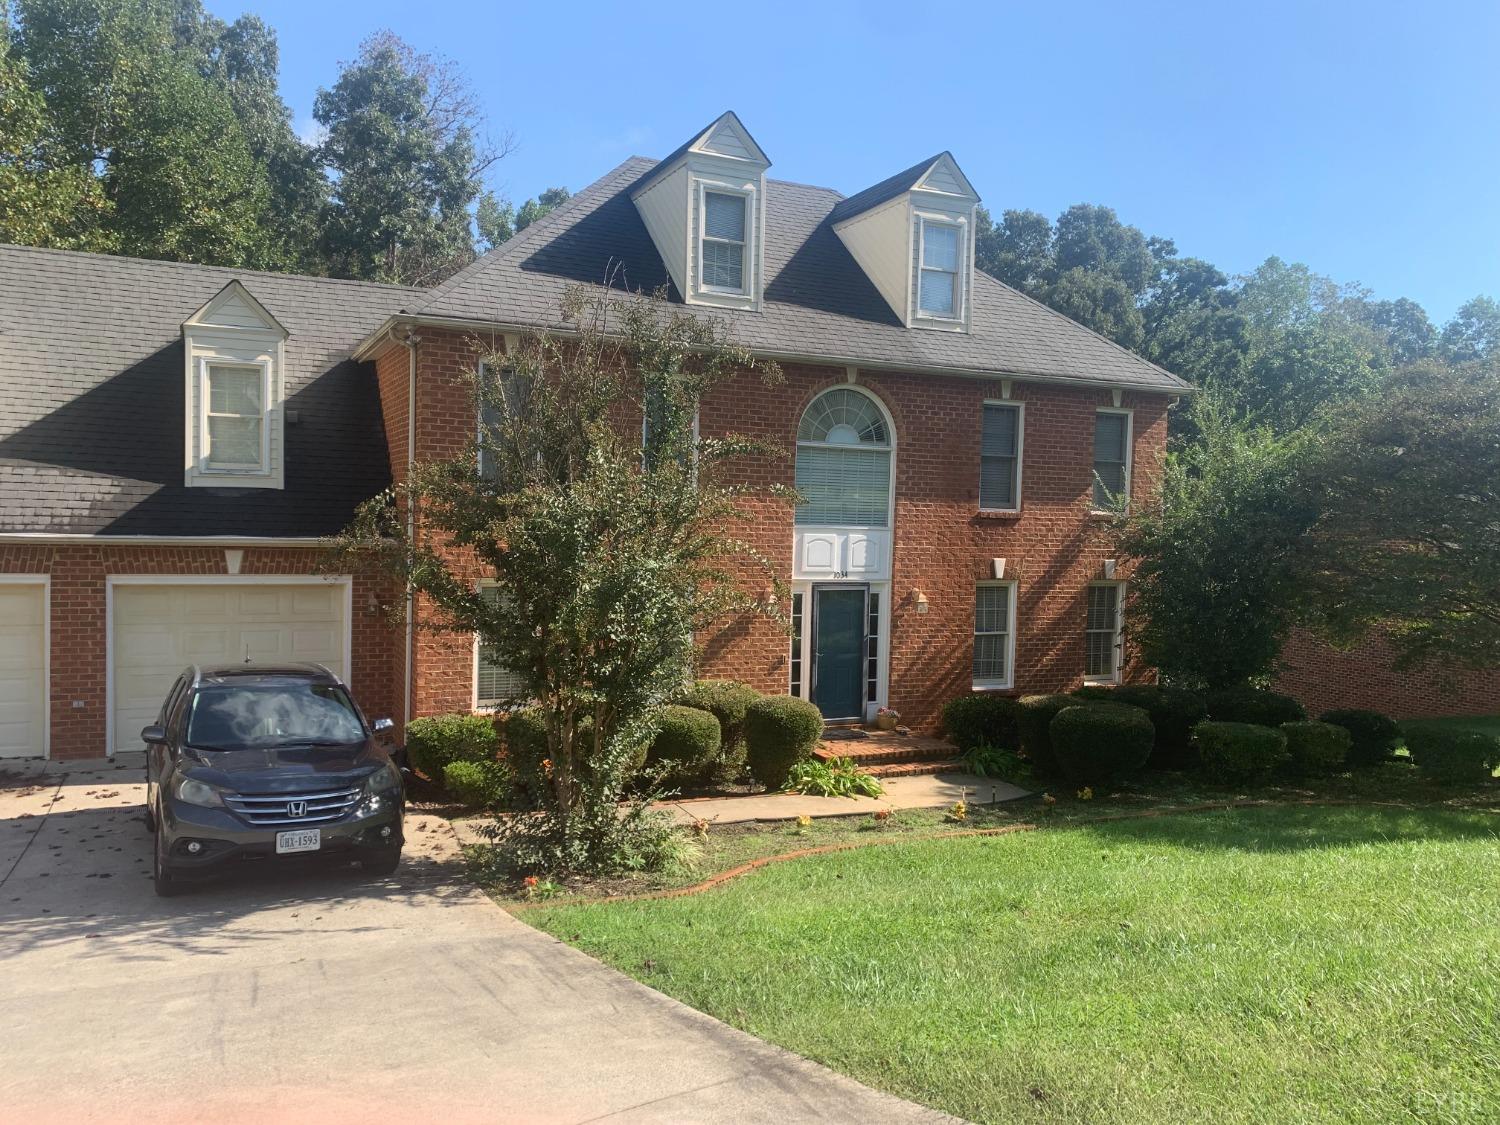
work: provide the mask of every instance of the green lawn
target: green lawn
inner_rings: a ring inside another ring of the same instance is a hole
[[[695,1007],[883,1089],[978,1121],[1471,1121],[1500,1119],[1500,818],[1484,810],[1282,807],[1061,827],[1007,836],[904,842],[774,865],[697,897],[600,905],[538,907],[524,918]]]

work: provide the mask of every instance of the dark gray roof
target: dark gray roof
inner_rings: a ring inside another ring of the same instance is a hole
[[[764,253],[767,282],[761,311],[704,310],[727,321],[737,342],[766,354],[826,359],[834,362],[1078,380],[1180,393],[1188,387],[1184,381],[983,273],[976,274],[970,334],[905,328],[833,231],[829,216],[842,198],[837,191],[769,179]],[[560,299],[570,286],[582,282],[647,292],[664,286],[678,299],[661,259],[630,197],[630,191],[658,162],[635,156],[428,294],[411,311],[418,316],[561,329]]]
[[[337,533],[358,504],[389,484],[389,463],[373,370],[348,359],[352,347],[420,292],[399,287],[3,245],[0,249],[0,533],[37,532],[127,535],[301,537]],[[184,366],[181,324],[232,279],[239,279],[287,329],[286,406],[299,420],[286,426],[285,489],[228,489],[183,486]]]
[[[828,217],[829,222],[835,224],[872,209],[911,190],[932,165],[945,155],[952,156],[944,151],[849,197],[840,200],[833,208]]]

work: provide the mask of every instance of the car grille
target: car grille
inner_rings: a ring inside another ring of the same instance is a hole
[[[225,794],[224,801],[231,810],[252,825],[308,825],[337,820],[345,816],[359,800],[362,789],[356,787],[303,793],[283,793],[259,795],[245,794]],[[304,815],[292,816],[291,807],[298,802],[306,803]]]

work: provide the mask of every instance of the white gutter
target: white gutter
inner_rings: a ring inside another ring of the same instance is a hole
[[[801,363],[845,369],[850,367],[918,374],[988,380],[1009,379],[1016,381],[1176,396],[1194,395],[1199,389],[1183,381],[1176,387],[1153,384],[1020,371],[938,366],[877,359],[851,359],[847,357],[789,352],[750,347],[756,357],[787,363]],[[352,354],[353,360],[364,361],[399,326],[413,327],[424,326],[490,333],[497,337],[510,333],[544,332],[560,336],[576,335],[575,331],[563,326],[546,326],[434,316],[404,314],[391,317],[374,334],[359,345]]]
[[[407,454],[407,484],[414,473],[417,396],[417,347],[422,339],[412,334],[410,328],[400,342],[408,349],[409,364]],[[408,579],[405,595],[405,642],[404,667],[403,734],[412,717],[414,650],[414,590]],[[408,494],[407,531],[409,545],[415,533],[414,511]]]
[[[257,547],[316,547],[326,542],[325,537],[261,537],[237,535],[207,536],[135,535],[114,535],[98,533],[0,532],[0,543],[38,543],[131,546],[210,546],[227,547],[234,546]]]

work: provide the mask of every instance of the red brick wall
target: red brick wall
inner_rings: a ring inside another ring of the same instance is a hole
[[[1307,633],[1294,633],[1284,649],[1276,688],[1296,697],[1315,715],[1334,708],[1366,708],[1403,718],[1500,714],[1500,669],[1481,671],[1448,670],[1396,671],[1393,667],[1394,655],[1386,640],[1374,634],[1349,651],[1335,650]]]
[[[1007,558],[1007,578],[1018,580],[1016,694],[1057,690],[1079,684],[1083,668],[1086,585],[1102,576],[1102,563],[1113,555],[1098,521],[1089,516],[1095,409],[1112,404],[1109,392],[1014,381],[1011,397],[1026,403],[1022,511],[1017,517],[980,516],[977,512],[982,402],[1002,397],[1001,382],[862,371],[858,381],[882,399],[895,422],[897,448],[892,600],[886,616],[891,633],[890,702],[915,727],[932,727],[944,702],[970,689],[974,583],[989,576],[990,558]],[[704,437],[733,432],[773,441],[788,450],[784,458],[764,458],[745,468],[745,479],[791,485],[795,431],[803,409],[820,390],[846,380],[844,368],[788,366],[784,385],[766,387],[755,373],[743,373],[703,402],[699,426]],[[418,459],[453,455],[472,439],[473,411],[467,380],[477,349],[459,334],[426,330],[419,352]],[[767,692],[787,689],[788,637],[769,619],[730,622],[704,639],[703,674],[742,679]],[[467,708],[472,694],[472,640],[419,627],[414,715]],[[1134,410],[1133,493],[1144,497],[1152,487],[1166,441],[1166,397],[1126,393],[1121,405]],[[786,505],[759,500],[740,532],[779,566],[781,579],[790,581],[793,541],[792,512]],[[916,613],[914,590],[927,595],[928,613]],[[1131,661],[1126,678],[1141,679],[1148,671]]]
[[[51,578],[50,754],[54,759],[98,758],[106,753],[106,576],[111,574],[228,575],[225,552],[221,547],[69,545],[49,546],[0,545],[0,573],[46,574]],[[388,585],[356,576],[352,592],[351,688],[371,717],[390,715],[400,722],[398,683],[401,666],[399,635],[372,606],[394,595]],[[317,548],[265,548],[245,547],[240,572],[247,575],[308,575],[316,573],[321,554]]]

